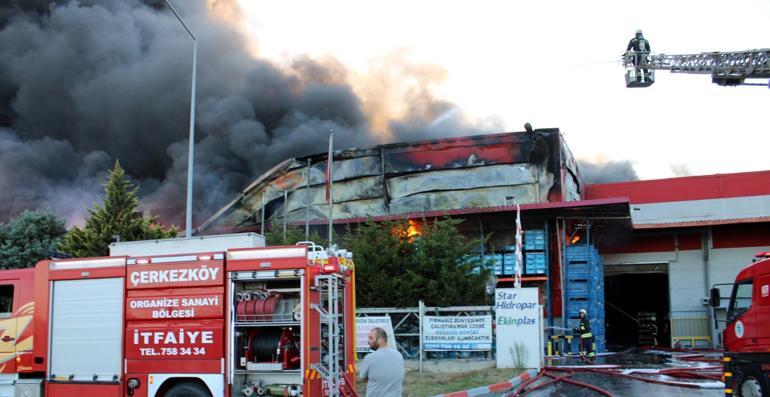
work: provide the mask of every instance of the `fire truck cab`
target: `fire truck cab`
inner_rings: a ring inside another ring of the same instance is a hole
[[[766,396],[770,391],[770,252],[759,252],[755,262],[740,271],[731,287],[731,292],[727,309],[727,324],[722,334],[725,348],[724,361],[725,394],[729,396]],[[710,305],[719,308],[721,299],[719,287],[711,288]]]
[[[355,395],[355,300],[354,268],[351,254],[343,250],[326,250],[311,243],[293,246],[265,247],[262,235],[245,234],[120,243],[112,244],[110,257],[42,261],[33,269],[0,271],[0,396],[32,397],[117,396],[155,397],[316,396]]]

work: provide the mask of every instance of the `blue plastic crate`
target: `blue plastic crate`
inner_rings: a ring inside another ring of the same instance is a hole
[[[587,284],[591,289],[598,290],[604,290],[604,285],[600,278],[591,276],[578,278],[575,278],[567,276],[565,282],[565,289],[568,291],[573,284]],[[576,288],[581,288],[580,286]]]
[[[527,265],[526,264],[524,273],[528,275],[545,275],[546,273],[546,267],[541,265],[537,266]]]
[[[588,289],[580,287],[576,288],[566,289],[565,294],[568,299],[578,298],[584,300],[589,300],[593,301],[601,295],[592,289]]]
[[[498,275],[502,275],[503,273],[503,266],[504,265],[495,263],[495,264],[492,265],[493,274]]]
[[[524,231],[524,238],[523,247],[525,251],[541,251],[545,249],[545,231],[540,229],[535,229],[531,230]]]
[[[603,292],[604,288],[602,283],[595,279],[581,279],[577,280],[567,280],[565,284],[565,290],[568,292],[579,292],[583,293],[588,296],[588,295],[603,296]]]
[[[546,274],[546,268],[543,266],[528,266],[530,265],[526,266],[525,271],[524,273],[528,275],[542,275]]]
[[[587,292],[583,291],[567,291],[565,295],[568,300],[583,301],[587,302],[593,300],[592,298]]]
[[[565,273],[568,278],[587,278],[592,272],[594,266],[590,266],[586,261],[580,261],[582,262],[570,263],[567,264]]]
[[[530,263],[540,263],[545,264],[545,254],[543,253],[528,252],[524,254],[525,262]]]
[[[571,281],[567,282],[566,287],[567,292],[585,294],[583,295],[588,296],[594,287],[592,282],[582,281]]]
[[[598,280],[603,279],[603,271],[598,264],[584,263],[574,263],[572,264],[567,264],[565,271],[565,275],[567,279],[571,279]]]
[[[525,255],[525,274],[546,274],[547,266],[544,253],[538,253],[527,252]]]
[[[600,257],[597,250],[591,245],[585,244],[568,245],[565,254],[565,260],[567,264],[577,261],[586,261],[590,263],[597,261]]]

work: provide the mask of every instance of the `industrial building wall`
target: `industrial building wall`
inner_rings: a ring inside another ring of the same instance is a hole
[[[606,266],[620,265],[619,270],[626,266],[631,273],[635,265],[660,263],[667,264],[669,285],[670,315],[673,342],[698,345],[710,340],[717,346],[721,344],[720,333],[714,326],[711,309],[703,302],[714,284],[731,284],[740,270],[751,263],[758,251],[770,251],[770,223],[744,225],[727,225],[677,231],[668,230],[656,231],[636,231],[630,244],[624,247],[605,249],[603,255]],[[717,319],[724,320],[726,316],[726,308],[716,310]],[[731,286],[722,286],[722,297],[729,297]],[[709,241],[704,251],[702,241]],[[725,323],[719,323],[720,331]],[[725,298],[722,305],[728,304]]]
[[[648,264],[667,264],[671,307],[671,311],[693,311],[706,310],[701,299],[709,295],[705,289],[703,252],[699,250],[681,251],[613,254],[604,254],[605,266],[628,266],[631,273],[633,265]]]
[[[752,263],[752,260],[759,251],[770,251],[770,245],[763,246],[759,246],[739,248],[729,248],[719,249],[713,248],[710,250],[712,267],[711,265],[709,269],[709,278],[712,283],[732,283],[740,270]]]

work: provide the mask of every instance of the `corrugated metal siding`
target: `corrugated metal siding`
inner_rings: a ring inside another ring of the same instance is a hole
[[[517,185],[532,184],[536,183],[537,166],[532,164],[506,164],[456,170],[450,170],[426,172],[391,178],[387,180],[389,196],[393,199],[430,191],[446,191]]]
[[[564,197],[570,200],[580,200],[579,185],[572,175],[567,186],[568,192],[563,192],[559,151],[565,147],[558,130],[539,130],[533,133],[505,133],[402,144],[385,145],[376,148],[356,149],[335,152],[333,180],[334,215],[336,219],[389,216],[409,213],[495,207],[512,204],[511,197],[520,204],[537,204]],[[241,227],[258,227],[265,198],[265,215],[268,223],[274,220],[282,221],[285,205],[288,223],[305,221],[306,207],[311,222],[326,219],[328,208],[325,195],[326,155],[321,154],[286,161],[255,181],[229,206],[221,210],[200,228],[221,231]],[[309,171],[310,189],[306,188]],[[567,168],[576,167],[573,160]],[[288,191],[286,204],[283,191]]]
[[[642,204],[636,204],[632,206],[631,216],[634,226],[649,225],[658,225],[684,223],[723,221],[739,219],[748,219],[770,217],[770,195],[766,196],[738,197],[730,198]]]
[[[619,197],[628,197],[631,203],[646,203],[667,202],[752,196],[770,195],[770,171],[738,173],[696,176],[651,180],[635,181],[588,185],[586,193],[586,199],[597,199]]]

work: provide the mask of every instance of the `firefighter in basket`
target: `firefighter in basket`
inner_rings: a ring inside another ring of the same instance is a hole
[[[650,72],[648,66],[648,56],[651,51],[650,42],[644,38],[641,30],[637,30],[634,38],[629,41],[626,52],[626,56],[633,56],[631,58],[636,69],[636,76],[637,82],[641,82],[642,76],[642,69],[643,69],[645,81],[650,79]]]

